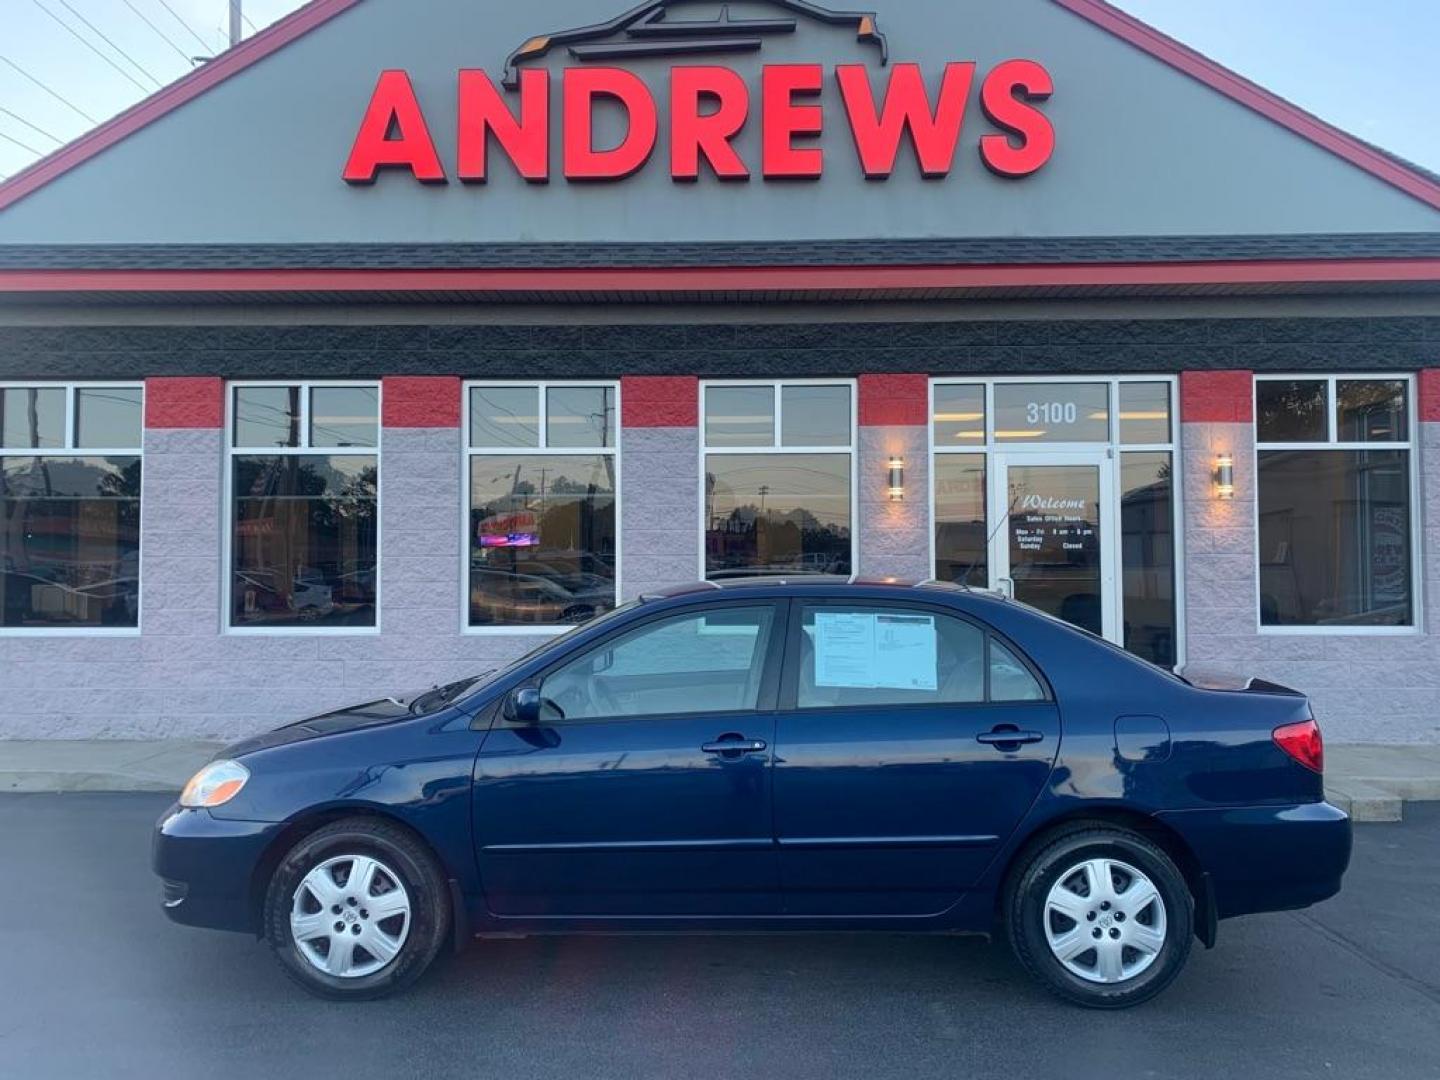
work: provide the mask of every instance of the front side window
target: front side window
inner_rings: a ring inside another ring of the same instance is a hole
[[[139,623],[140,516],[142,457],[142,388],[137,385],[0,385],[0,630],[135,629]]]
[[[469,447],[467,453],[468,625],[473,628],[493,628],[577,625],[615,608],[617,600],[617,514],[619,486],[616,444],[618,390],[614,383],[596,384],[482,384],[467,388]]]
[[[851,574],[853,556],[854,386],[850,382],[817,383],[709,384],[704,389],[705,481],[704,485],[705,573],[710,580],[761,574]]]
[[[660,619],[603,644],[549,674],[540,685],[545,713],[552,720],[580,721],[607,718],[643,718],[757,710],[775,610],[770,604],[750,607],[723,608]]]
[[[1259,525],[1260,622],[1264,628],[1399,628],[1415,626],[1411,390],[1409,379],[1330,378],[1314,379],[1264,379],[1257,382],[1257,490]]]
[[[1028,667],[1009,649],[979,626],[955,617],[919,609],[807,605],[802,610],[800,651],[796,699],[799,709],[907,705],[955,705],[1044,700],[1044,691]]]
[[[377,626],[380,414],[378,385],[360,383],[235,385],[230,388],[229,495],[230,513],[229,626],[236,629],[373,628]]]

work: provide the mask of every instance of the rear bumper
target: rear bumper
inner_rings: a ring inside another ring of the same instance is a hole
[[[166,812],[157,824],[152,843],[152,867],[162,880],[161,902],[164,912],[174,921],[185,925],[244,932],[256,931],[252,886],[256,865],[282,826],[272,823],[229,821],[214,818],[207,810],[191,810],[175,807]]]
[[[1350,861],[1352,838],[1350,820],[1345,813],[1325,802],[1286,806],[1246,807],[1161,813],[1157,817],[1183,837],[1212,882],[1219,919],[1252,913],[1305,908],[1337,894]]]

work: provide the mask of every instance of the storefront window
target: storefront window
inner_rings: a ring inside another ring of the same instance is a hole
[[[1257,401],[1324,402],[1318,417],[1309,408],[1301,420],[1276,417],[1261,429],[1257,460],[1259,535],[1260,618],[1263,627],[1349,629],[1371,627],[1410,627],[1415,625],[1412,461],[1409,380],[1338,379],[1302,381],[1264,380],[1257,383]],[[1266,445],[1275,442],[1314,442],[1314,447]]]
[[[379,389],[374,384],[233,386],[231,396],[229,624],[237,629],[373,628],[377,626],[379,453],[316,453],[324,449],[379,449]]]
[[[468,626],[482,628],[574,625],[613,609],[617,601],[617,512],[619,492],[616,451],[617,389],[613,383],[599,384],[475,385],[468,389],[470,445],[468,452]]]
[[[989,586],[989,572],[986,456],[982,454],[955,454],[935,457],[935,518],[937,561],[936,575],[939,580],[983,588]]]
[[[133,629],[139,625],[140,505],[141,493],[142,389],[138,386],[0,386],[0,630]]]
[[[850,574],[853,563],[853,493],[854,385],[848,382],[779,384],[707,385],[704,391],[705,470],[704,515],[706,536],[705,573],[711,579],[762,574]]]

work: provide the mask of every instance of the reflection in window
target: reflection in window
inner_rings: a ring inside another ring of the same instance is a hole
[[[469,620],[471,626],[563,625],[584,622],[616,606],[617,487],[614,455],[475,455],[470,458]]]
[[[975,588],[988,588],[989,578],[986,456],[978,454],[937,455],[935,459],[935,481],[936,575],[938,580],[966,584]]]
[[[376,626],[378,464],[374,456],[238,455],[232,460],[233,480],[231,624],[238,627],[292,627],[298,625],[366,627]]]
[[[1122,382],[1119,387],[1120,410],[1119,414],[1121,442],[1126,445],[1167,444],[1171,441],[1171,404],[1170,383]]]
[[[713,448],[773,446],[775,442],[775,388],[770,385],[760,386],[708,387],[705,392],[706,445]]]
[[[488,386],[471,388],[470,393],[470,443],[477,447],[518,447],[535,448],[540,446],[539,387]]]
[[[1409,440],[1408,384],[1401,380],[1381,381],[1367,380],[1363,381],[1340,381],[1337,385],[1338,422],[1337,439],[1341,442],[1405,442]]]
[[[843,385],[789,385],[782,388],[782,411],[783,419],[781,445],[788,447],[849,447],[851,440],[851,387]]]
[[[1327,380],[1266,380],[1256,382],[1257,438],[1259,442],[1280,443],[1325,442],[1329,440],[1329,386]]]
[[[1121,518],[1124,606],[1124,647],[1129,651],[1162,667],[1173,667],[1177,662],[1177,625],[1175,592],[1174,483],[1172,457],[1169,452],[1132,452],[1121,455]]]
[[[0,388],[0,449],[59,449],[65,446],[65,406],[66,390],[63,386]]]
[[[75,447],[86,449],[106,449],[138,447],[142,445],[142,391],[140,387],[80,387],[75,390]]]
[[[851,458],[849,454],[770,454],[706,456],[705,503],[707,577],[712,579],[761,573],[812,574],[851,574]]]
[[[1258,456],[1260,615],[1264,626],[1410,626],[1414,624],[1411,539],[1410,458],[1408,450],[1261,450]]]
[[[0,613],[0,625],[7,629],[86,627],[131,628],[138,626],[141,470],[140,457],[8,456],[0,459]]]
[[[937,383],[934,388],[934,440],[937,448],[982,446],[986,439],[985,387],[981,385],[961,385]]]
[[[611,386],[555,386],[547,389],[547,429],[546,446],[553,448],[581,448],[610,447],[614,445],[615,405],[615,389]]]
[[[375,448],[379,442],[379,390],[372,386],[343,387],[339,386],[319,386],[311,390],[310,409],[311,446],[318,448]]]
[[[278,447],[287,448],[300,446],[301,386],[245,386],[234,389],[233,446],[254,448],[263,447]]]

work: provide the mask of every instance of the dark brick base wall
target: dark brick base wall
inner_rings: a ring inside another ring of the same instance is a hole
[[[1332,319],[1323,318],[1006,321],[562,326],[514,325],[107,327],[0,327],[0,379],[126,379],[154,376],[208,375],[227,378],[362,377],[439,374],[478,378],[582,378],[681,374],[708,377],[852,376],[867,373],[985,374],[1062,374],[1170,372],[1205,369],[1407,371],[1435,365],[1440,353],[1440,317]]]

